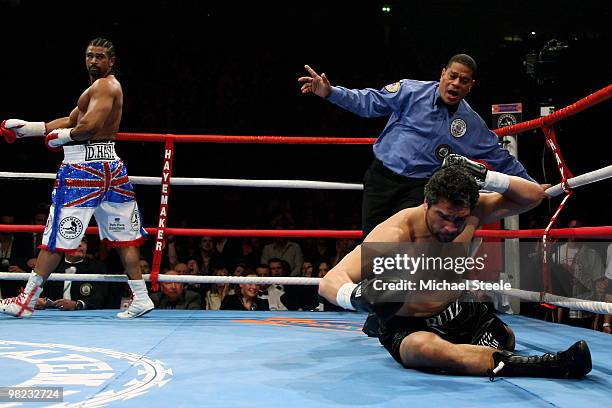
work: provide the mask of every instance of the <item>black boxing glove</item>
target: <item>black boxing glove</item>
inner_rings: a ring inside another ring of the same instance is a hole
[[[351,282],[343,285],[338,291],[336,297],[337,304],[342,307],[349,310],[365,311],[376,314],[382,321],[386,321],[393,317],[404,304],[401,287],[402,282],[398,279],[389,279],[376,278],[372,279],[366,279],[356,284]]]
[[[505,174],[488,170],[485,165],[479,163],[457,154],[451,154],[446,156],[442,164],[442,168],[454,165],[460,166],[468,170],[477,182],[479,189],[503,193],[507,191],[510,181],[510,177]]]

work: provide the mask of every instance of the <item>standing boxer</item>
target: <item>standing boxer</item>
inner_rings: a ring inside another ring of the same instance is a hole
[[[0,301],[0,312],[19,317],[29,317],[42,290],[44,282],[61,261],[61,252],[72,252],[78,247],[93,214],[96,218],[101,240],[116,248],[129,278],[128,282],[133,294],[133,300],[128,309],[116,315],[120,318],[132,318],[140,316],[152,310],[154,306],[149,296],[139,268],[139,247],[147,236],[142,226],[133,187],[129,181],[126,168],[116,153],[114,141],[119,128],[122,114],[123,95],[121,86],[114,74],[115,60],[115,47],[108,39],[96,38],[86,47],[85,60],[91,85],[82,93],[70,115],[47,123],[9,119],[2,122],[0,131],[8,143],[12,143],[16,138],[45,136],[45,146],[54,151],[64,150],[64,159],[58,172],[52,194],[52,204],[43,237],[40,254],[23,293],[16,297]]]

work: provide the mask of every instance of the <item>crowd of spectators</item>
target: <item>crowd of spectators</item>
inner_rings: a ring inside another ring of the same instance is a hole
[[[161,273],[169,275],[289,277],[322,277],[360,242],[350,239],[303,238],[299,239],[276,238],[266,239],[250,237],[236,238],[203,236],[197,237],[171,235],[166,237],[166,245],[163,252]],[[269,284],[193,284],[162,282],[159,291],[150,293],[157,309],[226,310],[269,310],[336,311],[340,309],[318,295],[316,286]],[[557,295],[596,301],[612,301],[612,245],[605,241],[591,242],[571,238],[552,243],[550,252],[552,284],[552,292]],[[131,294],[126,283],[116,283],[67,281],[46,283],[37,308],[57,308],[63,310],[122,308],[129,304]],[[56,273],[123,274],[121,264],[115,253],[101,243],[96,235],[85,236],[77,251],[66,255]],[[34,267],[41,238],[41,233],[11,233],[1,232],[0,237],[1,272],[27,272]],[[521,313],[529,316],[610,333],[610,317],[580,310],[523,302],[521,306]],[[521,289],[539,292],[543,290],[541,240],[533,240],[521,246]],[[296,222],[286,207],[270,222],[270,228],[294,229]],[[0,298],[15,296],[23,285],[23,281],[0,280]],[[40,204],[29,218],[31,224],[44,226],[49,206]],[[547,221],[544,217],[528,216],[525,228],[543,228]],[[151,273],[149,249],[143,250],[140,265],[143,274]],[[16,219],[13,214],[0,214],[0,224],[16,224]],[[583,220],[569,219],[565,226],[572,228],[584,226]]]
[[[322,277],[350,251],[355,247],[356,241],[348,239],[323,239],[307,238],[296,240],[277,238],[266,240],[250,237],[243,238],[167,236],[160,273],[170,275],[292,277]],[[316,286],[258,285],[252,284],[231,285],[225,284],[190,284],[161,282],[160,291],[150,294],[157,309],[250,310],[339,310],[336,306],[319,297]],[[38,308],[59,308],[63,310],[74,310],[124,307],[130,296],[129,289],[125,283],[68,282],[50,282],[45,285]],[[61,273],[123,274],[121,264],[114,252],[100,242],[97,236],[86,236],[76,252],[66,255],[56,272]],[[27,272],[34,267],[41,233],[0,233],[0,254],[3,272]],[[0,284],[0,296],[4,298],[15,296],[25,282],[4,280]],[[271,227],[282,229],[295,228],[295,222],[291,214],[285,211],[272,219]],[[31,224],[45,225],[48,206],[40,205],[32,219]],[[153,252],[144,250],[140,264],[143,275],[151,272],[150,259],[145,255]],[[0,224],[15,224],[15,217],[11,215],[1,215]]]

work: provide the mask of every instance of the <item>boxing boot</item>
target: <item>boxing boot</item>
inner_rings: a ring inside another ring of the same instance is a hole
[[[130,305],[125,311],[117,313],[118,318],[126,319],[139,317],[149,312],[154,309],[154,304],[148,295],[146,285],[143,279],[138,280],[128,280],[128,285],[129,285],[133,295],[132,301]]]
[[[591,371],[592,365],[590,351],[586,342],[582,340],[576,343],[564,351],[534,356],[520,356],[507,351],[501,351],[493,353],[494,369],[489,371],[490,380],[493,381],[495,376],[516,376],[550,378],[573,379],[581,378]]]
[[[42,291],[43,278],[34,272],[32,272],[28,280],[26,287],[18,296],[0,300],[0,312],[11,315],[15,317],[21,317],[25,318],[31,316],[34,310],[34,306]]]

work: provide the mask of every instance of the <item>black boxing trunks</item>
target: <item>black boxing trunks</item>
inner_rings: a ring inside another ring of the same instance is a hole
[[[435,333],[445,340],[455,344],[467,344],[489,346],[501,350],[507,350],[512,351],[515,343],[506,329],[507,325],[500,320],[484,303],[472,301],[462,301],[456,300],[439,313],[429,317],[413,317],[395,316],[386,323],[381,323],[379,338],[381,343],[401,365],[400,346],[404,338],[415,332],[422,331]]]

